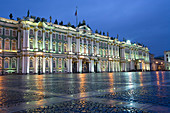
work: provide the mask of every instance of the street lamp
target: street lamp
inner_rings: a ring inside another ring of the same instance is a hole
[[[38,52],[37,55],[39,55],[39,67],[38,74],[40,75],[41,74],[40,69],[41,68],[40,65],[40,56],[44,55],[43,54],[42,52]]]

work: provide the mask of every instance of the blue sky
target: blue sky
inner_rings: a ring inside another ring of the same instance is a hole
[[[88,23],[94,32],[97,29],[105,32],[109,32],[110,36],[114,37],[119,33],[119,40],[122,40],[124,36],[125,38],[135,42],[143,43],[143,44],[149,47],[151,53],[157,56],[163,55],[165,50],[170,50],[170,0],[5,0],[1,2],[0,13],[0,17],[9,18],[9,14],[12,13],[15,19],[18,17],[22,18],[22,17],[27,15],[27,10],[30,9],[30,15],[39,17],[43,17],[49,20],[49,16],[52,16],[52,22],[56,19],[59,21],[63,20],[65,25],[69,22],[75,25],[76,23],[76,19],[74,15],[75,14],[76,6],[78,6],[78,20],[81,21],[85,18],[87,25]]]

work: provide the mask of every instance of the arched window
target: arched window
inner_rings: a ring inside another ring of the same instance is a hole
[[[9,39],[5,39],[5,50],[10,50],[10,40]]]
[[[60,33],[58,36],[58,40],[61,40],[62,39]]]
[[[9,68],[9,58],[5,58],[4,64],[4,68]]]
[[[12,40],[12,50],[16,50],[16,44],[17,46],[16,40]]]
[[[5,29],[5,34],[6,36],[10,36],[10,30],[9,29]]]
[[[12,68],[16,68],[16,58],[12,58]]]
[[[16,30],[12,30],[12,36],[15,37],[17,36],[17,34]]]
[[[30,68],[33,68],[33,58],[31,56],[30,61]]]
[[[64,37],[64,41],[67,41],[67,38],[65,34]]]
[[[40,39],[38,42],[38,49],[41,50],[42,49],[42,45],[41,47],[42,44],[42,41]]]

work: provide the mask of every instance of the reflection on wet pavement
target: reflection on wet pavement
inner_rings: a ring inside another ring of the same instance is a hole
[[[63,112],[170,112],[170,72],[121,72],[119,73],[97,73],[75,74],[64,74],[24,75],[16,75],[0,76],[0,112]]]

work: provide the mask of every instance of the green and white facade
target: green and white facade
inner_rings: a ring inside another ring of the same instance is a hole
[[[46,22],[35,22],[33,18],[28,18],[24,20],[17,21],[3,18],[0,18],[0,64],[1,72],[8,73],[24,73],[22,74],[31,73],[38,73],[39,71],[42,73],[47,73],[70,72],[68,73],[77,72],[81,73],[86,72],[108,72],[129,71],[133,71],[137,70],[144,71],[150,70],[149,52],[148,48],[135,44],[131,44],[130,41],[125,42],[123,41],[121,42],[116,39],[112,40],[109,36],[100,35],[96,33],[92,33],[91,29],[85,25],[80,26],[75,29],[75,28],[58,25]]]

